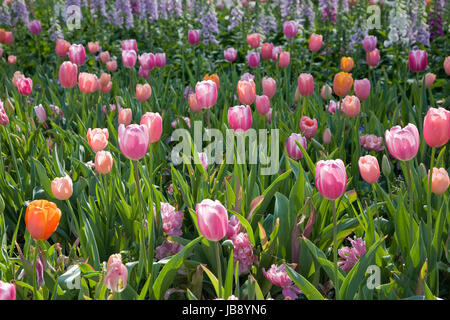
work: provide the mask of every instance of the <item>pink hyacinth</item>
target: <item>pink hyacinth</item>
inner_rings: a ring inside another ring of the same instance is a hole
[[[253,248],[252,244],[249,240],[248,234],[242,232],[232,238],[232,240],[234,247],[233,256],[235,262],[239,261],[239,275],[248,273],[252,265],[257,262],[257,256],[253,254]]]
[[[338,250],[339,256],[345,260],[337,262],[338,264],[344,271],[349,272],[352,268],[366,252],[366,246],[365,242],[362,238],[358,238],[354,240],[350,238],[347,239],[351,242],[352,248],[345,246],[341,249]]]
[[[369,134],[360,137],[360,146],[369,151],[380,151],[384,150],[384,146],[382,145],[383,139],[382,137],[377,137],[377,136],[373,134]]]
[[[161,245],[155,248],[155,255],[156,259],[160,260],[166,258],[166,257],[174,255],[179,252],[184,248],[184,246],[178,243],[168,239],[166,239]]]
[[[16,289],[15,284],[6,282],[0,281],[0,300],[16,300]]]
[[[237,216],[234,215],[229,219],[228,224],[227,231],[226,235],[227,239],[232,239],[239,234],[239,233],[241,226],[241,225]]]
[[[295,285],[294,285],[292,281],[287,274],[286,270],[284,265],[277,266],[274,264],[272,264],[271,268],[266,272],[265,268],[263,268],[263,273],[266,278],[275,285],[283,288],[282,293],[286,300],[296,300],[298,293],[302,293],[300,289]]]
[[[169,236],[181,236],[182,234],[181,228],[184,215],[184,211],[175,211],[175,207],[174,207],[168,203],[161,202],[161,216],[163,224],[162,227],[164,232]]]

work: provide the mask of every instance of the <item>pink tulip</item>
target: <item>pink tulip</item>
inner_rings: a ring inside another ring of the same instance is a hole
[[[137,53],[138,52],[137,43],[135,39],[130,39],[128,40],[123,40],[121,43],[122,50],[133,50]]]
[[[240,102],[244,105],[250,105],[255,100],[256,96],[256,92],[255,85],[254,81],[250,79],[251,80],[242,80],[238,81],[237,89]]]
[[[84,46],[80,44],[72,44],[69,49],[69,58],[71,62],[77,64],[75,65],[80,66],[84,64],[86,59],[86,54]]]
[[[321,160],[316,164],[315,173],[315,184],[318,190],[322,196],[330,200],[335,200],[344,194],[347,186],[347,176],[344,163],[340,158],[336,160]]]
[[[215,82],[211,80],[207,80],[205,81],[197,82],[195,89],[195,93],[198,106],[204,109],[208,109],[215,105],[217,101],[218,92],[217,87]]]
[[[15,65],[17,62],[17,57],[13,55],[9,55],[8,58],[8,63],[12,65]]]
[[[102,151],[104,150],[97,152],[95,156],[95,169],[98,173],[103,174],[107,174],[111,171],[113,163],[113,159],[111,153],[108,151]]]
[[[416,72],[420,72],[425,70],[427,66],[428,58],[427,52],[423,50],[411,50],[409,54],[408,60],[408,64],[411,71]]]
[[[432,176],[431,191],[436,194],[439,195],[443,194],[448,189],[450,182],[449,176],[447,171],[443,168],[438,168],[434,167],[433,170]],[[430,169],[428,172],[428,178],[430,174]]]
[[[209,164],[208,166],[208,161],[207,154],[204,152],[200,152],[202,153],[198,153],[198,156],[205,171],[207,171]]]
[[[266,272],[265,268],[263,268],[263,273],[266,278],[272,283],[276,286],[283,288],[282,293],[286,300],[293,300],[297,299],[299,293],[301,293],[300,289],[293,283],[291,279],[287,274],[284,264],[279,266],[272,264],[270,269]]]
[[[28,23],[28,28],[31,33],[35,35],[36,35],[42,32],[42,26],[40,21],[38,20],[33,20]]]
[[[196,98],[196,94],[194,93],[190,93],[188,99],[188,103],[190,107],[190,109],[194,112],[199,112],[203,109],[202,108],[198,103]]]
[[[250,106],[239,105],[241,106],[236,106],[228,108],[228,121],[231,128],[235,131],[239,132],[243,131],[244,132],[251,128],[252,124],[252,115]]]
[[[265,95],[270,98],[271,98],[275,95],[276,91],[276,82],[273,78],[269,77],[264,77],[262,80],[262,87],[263,95]]]
[[[323,36],[321,35],[315,34],[311,34],[310,38],[309,39],[309,50],[312,52],[316,52],[320,50],[322,46]]]
[[[63,39],[58,39],[56,42],[55,51],[57,55],[61,58],[65,58],[67,56],[69,49],[71,45],[69,42]]]
[[[126,126],[130,125],[132,120],[132,110],[129,108],[121,108],[118,115],[118,123],[119,125],[122,124]]]
[[[365,37],[363,41],[363,47],[366,52],[370,52],[376,49],[377,43],[377,37],[375,36],[369,35]]]
[[[409,123],[404,129],[397,125],[388,130],[385,131],[385,138],[388,149],[391,155],[395,158],[399,160],[406,161],[410,160],[415,157],[417,153],[419,148],[420,140],[419,133],[417,127],[413,124]]]
[[[272,118],[272,108],[270,108],[268,113],[266,115],[267,120],[269,124],[271,124]]]
[[[285,21],[283,24],[283,32],[286,38],[291,39],[289,38],[294,38],[297,34],[298,30],[298,26],[297,22],[292,20],[293,21]]]
[[[426,88],[430,88],[433,84],[436,78],[436,74],[432,73],[427,73],[425,76],[425,86]]]
[[[312,75],[307,73],[303,73],[299,75],[298,80],[298,89],[299,93],[303,96],[311,96],[314,92],[314,79]]]
[[[324,144],[329,144],[331,143],[331,139],[332,137],[331,132],[329,128],[326,128],[323,134],[322,140]]]
[[[137,57],[136,51],[132,50],[123,50],[122,53],[122,62],[124,66],[128,68],[132,68],[134,67],[136,63]]]
[[[196,210],[198,226],[199,232],[206,238],[211,241],[218,241],[224,238],[227,232],[228,218],[227,211],[223,205],[218,200],[214,201],[209,199],[204,199],[203,201],[196,205]]]
[[[270,101],[268,96],[264,95],[260,96],[256,96],[255,103],[257,111],[262,115],[266,114],[269,112],[270,108]]]
[[[47,115],[45,110],[42,105],[42,104],[39,105],[34,107],[34,110],[38,119],[39,123],[45,123],[47,119]]]
[[[445,145],[450,139],[450,112],[445,109],[441,107],[439,108],[429,108],[423,122],[423,135],[426,142],[430,147],[439,147]]]
[[[444,66],[445,73],[448,75],[450,75],[450,56],[449,56],[445,58],[443,66]]]
[[[326,84],[322,86],[321,91],[321,96],[323,100],[330,100],[332,97],[332,89],[330,85]]]
[[[224,57],[226,61],[231,62],[235,61],[235,60],[237,57],[237,50],[233,48],[229,48],[225,50],[224,51]]]
[[[307,142],[305,137],[304,137],[300,134],[292,133],[289,137],[287,141],[286,147],[288,155],[293,159],[297,160],[303,158],[303,154],[300,148],[297,144],[296,141],[297,141],[302,145],[305,150],[307,150]]]
[[[342,104],[342,111],[345,113],[347,117],[352,118],[357,116],[360,112],[360,100],[355,96],[347,96],[343,99]]]
[[[108,266],[106,274],[104,280],[105,286],[114,293],[122,292],[126,288],[128,279],[128,270],[126,266],[120,261],[115,261]]]
[[[200,39],[200,30],[196,29],[197,30],[189,30],[188,33],[188,42],[192,45],[197,45],[199,43]]]
[[[367,183],[372,184],[376,182],[379,178],[380,174],[380,170],[377,158],[373,156],[369,155],[365,155],[367,156],[360,157],[358,161],[359,170],[362,177]]]
[[[73,192],[73,185],[71,177],[67,175],[64,177],[56,177],[51,183],[51,189],[54,197],[59,200],[67,200],[72,196]]]
[[[140,65],[138,73],[139,77],[144,78],[142,79],[147,79],[149,77],[149,73],[148,70],[146,70],[141,66]]]
[[[138,101],[143,102],[144,102],[149,99],[152,93],[152,89],[150,85],[147,83],[143,84],[137,84],[136,87],[136,97]]]
[[[258,48],[260,44],[260,34],[258,33],[254,33],[252,34],[248,34],[247,36],[247,40],[250,47],[256,49],[254,48]]]
[[[369,135],[364,135],[359,138],[361,147],[368,151],[380,151],[384,150],[384,146],[382,145],[383,141],[383,137],[377,137],[376,135],[372,134],[367,134]]]
[[[107,146],[109,137],[109,133],[107,128],[97,128],[93,129],[89,128],[87,134],[87,139],[88,143],[94,152],[97,152],[102,150]]]
[[[142,117],[139,125],[143,125],[147,127],[149,136],[149,142],[152,143],[157,142],[160,138],[162,134],[162,118],[159,113],[147,112]]]
[[[88,51],[92,54],[94,54],[98,52],[100,47],[99,42],[97,41],[93,42],[88,42]]]
[[[17,90],[18,84],[18,80],[25,77],[22,73],[21,71],[16,71],[13,76],[12,82],[14,86]]]
[[[290,53],[284,51],[279,54],[279,66],[281,67],[285,67],[289,66],[290,62]]]
[[[278,60],[278,56],[281,54],[282,50],[283,49],[279,46],[277,46],[273,48],[272,53],[272,59],[273,61],[277,61]]]
[[[153,70],[155,66],[155,57],[153,53],[145,53],[139,56],[139,62],[142,68],[149,71]]]
[[[249,52],[247,56],[247,58],[248,66],[252,68],[256,68],[260,63],[260,56],[258,52]]]
[[[5,126],[9,124],[9,119],[8,115],[7,115],[3,105],[3,103],[0,99],[0,125]]]
[[[86,93],[91,93],[97,90],[99,85],[97,76],[94,74],[87,73],[85,72],[81,72],[78,77],[78,86],[81,92]]]
[[[110,53],[108,51],[105,51],[101,52],[99,56],[100,60],[103,64],[106,64],[109,60],[110,62]]]
[[[23,77],[17,80],[17,87],[19,94],[27,96],[31,94],[33,86],[33,83],[31,78],[27,78]]]
[[[337,102],[333,100],[330,100],[329,104],[324,107],[332,114],[335,114],[337,109],[340,109],[340,102]]]
[[[160,68],[165,66],[166,64],[166,54],[164,53],[156,53],[155,58],[155,62],[156,66]]]
[[[0,301],[5,300],[16,300],[16,289],[15,284],[0,281]]]
[[[263,59],[271,59],[272,57],[272,52],[274,47],[273,43],[263,43],[261,49],[261,55]]]
[[[374,67],[379,63],[380,59],[380,54],[378,50],[379,49],[373,49],[375,50],[366,53],[366,62],[369,66]]]
[[[113,61],[109,61],[106,63],[107,69],[111,72],[115,72],[117,70],[118,64],[117,66],[117,61],[115,60],[111,60]]]
[[[77,83],[78,73],[78,69],[77,65],[69,61],[64,61],[61,65],[59,69],[59,80],[61,84],[64,88],[73,88]]]
[[[365,78],[361,80],[355,80],[354,83],[354,89],[355,93],[359,100],[364,101],[369,97],[370,93],[371,86],[370,81],[366,78]]]
[[[144,157],[148,149],[149,145],[149,131],[147,126],[143,125],[131,124],[127,126],[120,124],[118,131],[118,140],[120,149],[123,154],[128,158],[132,160],[138,160]]]
[[[299,124],[301,132],[306,138],[313,138],[315,135],[317,131],[318,127],[318,123],[316,119],[312,119],[304,115],[301,119]]]

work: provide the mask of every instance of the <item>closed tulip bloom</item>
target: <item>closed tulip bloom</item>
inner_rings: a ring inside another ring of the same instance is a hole
[[[323,36],[321,35],[315,34],[311,34],[310,38],[309,39],[309,50],[312,52],[316,52],[320,50],[322,46]]]
[[[444,70],[447,75],[450,75],[450,56],[449,56],[445,58],[443,66],[444,66]]]
[[[302,145],[305,150],[307,150],[307,142],[305,137],[304,137],[300,134],[292,133],[289,137],[287,141],[286,147],[288,155],[293,159],[297,160],[303,158],[303,154],[300,148],[297,144],[296,141],[297,141]]]
[[[262,80],[262,87],[263,95],[265,95],[271,98],[275,95],[276,91],[276,82],[273,78],[269,77],[264,77]]]
[[[420,72],[425,70],[427,66],[428,58],[427,52],[423,50],[411,50],[409,54],[408,60],[408,64],[411,71],[416,72]]]
[[[368,35],[367,37],[366,35],[363,41],[363,47],[366,52],[370,52],[376,49],[377,43],[377,38],[376,36]]]
[[[123,154],[128,158],[132,160],[138,160],[144,157],[148,149],[149,145],[149,133],[148,129],[146,125],[142,125],[132,124],[125,127],[123,124],[119,124],[118,139],[120,149]]]
[[[322,140],[323,142],[323,144],[327,144],[331,143],[331,139],[332,137],[331,132],[329,128],[326,128],[323,134]]]
[[[289,66],[290,62],[290,53],[284,51],[279,54],[279,66],[281,67],[285,67]]]
[[[98,52],[100,47],[99,42],[97,41],[93,42],[88,42],[88,51],[92,54],[94,54]]]
[[[69,42],[63,39],[58,39],[56,42],[55,51],[57,55],[61,58],[65,58],[67,56],[69,49],[71,45]]]
[[[250,105],[255,100],[256,96],[256,92],[255,85],[254,81],[250,79],[251,80],[242,80],[238,81],[237,89],[240,102],[244,105]]]
[[[438,147],[442,146],[447,143],[450,139],[450,112],[445,109],[440,107],[441,108],[429,108],[423,122],[423,132],[424,138],[427,144],[431,147]]]
[[[16,291],[15,284],[6,282],[0,281],[0,301],[12,300],[16,300]]]
[[[440,195],[444,193],[448,189],[450,182],[449,176],[447,171],[443,168],[438,168],[434,167],[433,170],[431,186],[431,191],[436,194]],[[430,169],[428,172],[428,178],[430,174]]]
[[[410,160],[415,157],[417,153],[419,148],[420,140],[419,133],[417,127],[413,124],[409,123],[404,129],[397,125],[388,130],[385,131],[385,138],[388,149],[391,155],[395,158],[399,160],[406,161]]]
[[[282,51],[282,48],[279,46],[277,46],[273,48],[272,53],[272,59],[273,61],[277,61],[279,56]]]
[[[218,241],[224,238],[227,232],[228,220],[227,210],[225,208],[218,200],[214,201],[210,199],[205,199],[196,205],[196,210],[198,226],[199,232],[206,238],[211,241]]]
[[[135,52],[139,52],[138,51],[137,43],[135,39],[128,39],[130,40],[125,40],[121,41],[121,44],[122,50],[134,50]]]
[[[42,104],[39,105],[34,107],[34,110],[40,124],[41,123],[45,123],[47,119],[47,115],[45,110],[42,105]]]
[[[97,90],[99,85],[97,76],[94,74],[87,73],[85,72],[81,72],[78,77],[78,86],[81,92],[86,93],[91,93]]]
[[[356,96],[360,99],[358,100],[364,101],[369,97],[370,93],[371,86],[370,81],[366,78],[365,78],[361,80],[355,80],[354,83],[354,89]]]
[[[188,42],[192,45],[197,45],[199,43],[200,39],[200,30],[196,29],[197,30],[189,30],[188,33]]]
[[[18,80],[25,77],[22,73],[21,71],[16,71],[13,76],[12,80],[13,86],[17,88],[18,84]]]
[[[206,153],[204,152],[200,152],[202,153],[198,153],[198,156],[201,163],[205,171],[207,171],[209,165],[208,164],[208,158]]]
[[[343,99],[342,104],[342,109],[345,114],[350,118],[356,117],[360,112],[360,100],[355,96],[347,96]]]
[[[366,53],[366,62],[369,66],[374,67],[376,67],[380,60],[380,54],[378,49],[373,49],[375,50]]]
[[[144,70],[146,70],[150,71],[154,69],[155,65],[155,57],[153,53],[145,53],[141,55],[138,57],[140,65]]]
[[[26,210],[25,221],[27,229],[32,237],[36,240],[40,240],[44,241],[48,239],[56,230],[59,224],[61,216],[61,210],[57,207],[55,203],[44,200],[35,200],[30,202]]]
[[[260,56],[258,52],[249,52],[247,56],[248,67],[255,68],[259,65],[260,61]]]
[[[3,103],[0,99],[0,125],[2,125],[4,126],[9,124],[9,118],[5,111],[4,106],[3,108]]]
[[[260,96],[256,96],[255,103],[257,111],[262,115],[266,114],[269,112],[270,106],[270,102],[269,97],[265,96],[267,95],[264,95]]]
[[[100,84],[99,88],[99,92],[100,91],[103,93],[107,93],[111,91],[112,87],[112,81],[109,81],[105,86],[101,86]]]
[[[103,87],[108,85],[108,84],[111,80],[111,75],[102,71],[99,81],[99,85]]]
[[[344,72],[340,72],[335,75],[333,82],[333,89],[335,94],[341,97],[346,95],[350,90],[353,84],[353,79],[351,74],[349,73]]]
[[[258,48],[260,44],[260,34],[258,33],[252,33],[254,34],[249,34],[246,36],[247,38],[248,43],[251,48]]]
[[[194,93],[190,93],[188,97],[188,103],[190,107],[190,109],[194,112],[200,112],[202,109],[201,105],[200,107],[199,105],[196,98],[196,94]]]
[[[147,83],[143,84],[137,84],[136,87],[136,96],[138,101],[143,102],[144,102],[149,99],[152,93],[152,89],[150,85]]]
[[[198,105],[199,106],[204,109],[208,109],[215,105],[217,101],[217,97],[218,93],[217,86],[215,82],[211,80],[209,80],[205,81],[197,82],[195,89],[196,98]]]
[[[95,169],[98,173],[103,174],[107,174],[111,171],[113,163],[113,159],[111,153],[108,151],[102,151],[104,150],[97,152],[95,156]]]
[[[54,197],[59,200],[65,200],[69,199],[72,195],[73,191],[73,186],[72,179],[67,175],[64,177],[58,177],[54,179],[51,183],[51,189]]]
[[[314,79],[312,75],[307,73],[303,73],[299,75],[298,80],[298,89],[299,93],[303,96],[309,96],[313,94],[314,92]]]
[[[42,26],[40,21],[38,20],[34,20],[28,23],[28,28],[31,33],[35,35],[36,35],[42,32]]]
[[[132,119],[132,110],[129,108],[121,108],[118,115],[118,122],[119,124],[123,124],[126,126],[127,126],[131,123]]]
[[[109,137],[109,133],[107,128],[97,128],[93,129],[89,128],[87,134],[87,139],[88,143],[94,152],[97,152],[102,150],[107,146]]]
[[[318,190],[322,196],[330,200],[335,200],[344,194],[347,186],[347,176],[344,163],[340,158],[336,160],[321,160],[316,164],[315,173],[315,184]]]
[[[144,78],[142,79],[147,79],[149,77],[149,73],[148,70],[146,70],[141,66],[140,65],[138,73],[139,77]]]
[[[350,57],[342,57],[340,64],[341,68],[344,72],[349,72],[353,69],[354,65],[354,62],[352,58]]]
[[[86,54],[84,46],[80,44],[72,44],[69,49],[69,58],[71,62],[77,64],[75,65],[80,66],[84,64],[86,59]]]
[[[17,62],[17,57],[13,55],[9,55],[8,58],[8,63],[12,65],[15,65]]]
[[[298,26],[297,22],[292,20],[293,21],[285,21],[283,24],[283,32],[286,38],[291,39],[289,38],[294,38],[297,34],[298,30]]]
[[[218,91],[220,87],[220,79],[217,74],[211,74],[213,75],[206,74],[203,78],[202,80],[205,81],[210,80],[214,82],[216,85]]]
[[[159,113],[147,112],[142,117],[140,123],[140,125],[144,125],[147,127],[149,135],[149,142],[152,143],[157,142],[160,138],[162,134],[162,118]]]
[[[321,89],[321,95],[322,99],[326,100],[330,100],[332,97],[332,88],[327,84],[325,84]]]
[[[378,161],[376,157],[369,155],[365,155],[367,156],[360,157],[358,161],[359,169],[360,173],[362,177],[367,183],[372,184],[376,182],[379,178],[380,174],[380,170]]]
[[[244,132],[251,128],[252,124],[252,115],[250,106],[239,105],[241,106],[236,106],[228,108],[228,121],[231,128],[235,131],[239,132],[243,131]]]
[[[31,78],[27,78],[23,77],[17,80],[17,89],[19,93],[19,94],[27,96],[31,94],[33,86],[33,83]]]
[[[71,88],[75,87],[77,83],[78,73],[78,69],[77,65],[69,61],[64,61],[61,65],[59,69],[59,80],[61,84],[64,88]]]
[[[237,50],[233,48],[229,48],[225,50],[224,51],[224,57],[226,61],[231,62],[235,61],[237,57]]]
[[[137,60],[137,56],[136,51],[132,50],[123,50],[122,53],[122,62],[125,67],[129,68],[133,68],[135,65]]]
[[[117,61],[115,60],[111,60],[106,63],[107,68],[110,72],[114,72],[117,70],[118,64],[117,66]]]
[[[155,56],[155,62],[156,66],[160,68],[165,66],[166,64],[166,54],[164,53],[157,53]]]
[[[104,280],[105,286],[114,293],[122,292],[126,288],[128,279],[128,269],[123,263],[119,261],[115,261],[108,266]]]
[[[8,31],[4,33],[3,43],[8,45],[13,43],[14,42],[14,38],[12,32],[10,31]]]
[[[436,78],[436,74],[432,73],[427,73],[425,76],[425,86],[426,88],[430,88],[433,84]]]
[[[100,60],[103,64],[106,64],[109,60],[110,62],[110,53],[108,51],[105,51],[101,52],[99,56]]]
[[[274,47],[273,43],[263,43],[261,49],[261,55],[263,59],[271,59],[272,57],[272,52]]]
[[[306,116],[303,116],[300,121],[299,126],[302,134],[307,138],[313,138],[315,135],[317,131],[318,127],[318,123],[316,119],[312,119]]]
[[[384,150],[384,146],[382,145],[383,141],[383,137],[377,137],[376,135],[372,134],[367,134],[369,135],[364,135],[359,137],[361,147],[369,151],[380,151]]]

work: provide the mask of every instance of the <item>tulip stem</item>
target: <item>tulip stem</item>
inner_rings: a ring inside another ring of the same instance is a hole
[[[216,241],[216,258],[218,273],[218,298],[222,298],[222,279],[221,264],[219,252],[220,248],[219,247],[219,243],[220,242]]]
[[[410,209],[409,209],[411,216],[411,220],[409,225],[410,229],[410,246],[414,245],[413,244],[414,234],[414,225],[413,227],[414,221],[413,201],[413,188],[412,175],[410,166],[410,162],[411,160],[407,161],[406,160],[406,164],[409,182],[409,205]]]
[[[334,276],[335,296],[335,300],[339,300],[339,289],[338,268],[337,247],[337,220],[336,213],[335,200],[332,200],[333,225],[333,249],[334,269]]]
[[[427,221],[428,226],[431,231],[432,223],[432,215],[431,196],[431,189],[432,181],[433,169],[435,154],[436,148],[432,146],[432,150],[430,164],[430,173],[428,179],[427,201],[428,210]]]
[[[140,247],[141,245],[140,251],[140,255],[142,252],[144,261],[148,260],[147,259],[146,257],[145,242],[145,231],[144,226],[145,220],[145,216],[142,209],[142,198],[139,180],[139,175],[138,162],[136,159],[134,162],[133,160],[134,174],[136,186],[136,190],[138,197],[138,215],[142,215],[141,220],[141,226]],[[150,225],[153,221],[151,217],[147,223]],[[148,265],[146,265],[146,272],[148,275]],[[140,271],[139,272],[139,278],[141,274],[141,272]],[[142,267],[138,270],[140,270],[141,270]]]
[[[39,245],[38,240],[35,239],[35,248],[33,262],[33,285],[34,291],[33,298],[36,299],[37,297],[38,287],[37,280],[37,276],[36,272],[38,253],[39,249]]]

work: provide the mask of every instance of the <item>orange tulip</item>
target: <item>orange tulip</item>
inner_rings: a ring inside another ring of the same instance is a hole
[[[339,72],[339,73],[335,75],[333,82],[333,89],[336,95],[340,96],[341,97],[346,95],[350,90],[353,84],[353,79],[351,74],[349,73],[343,72]]]
[[[39,240],[45,241],[55,232],[59,224],[61,216],[61,210],[57,207],[55,203],[44,200],[35,200],[30,202],[26,210],[25,221],[28,230],[30,234],[34,239]]]
[[[342,57],[340,64],[341,68],[344,72],[349,72],[353,69],[354,65],[354,62],[352,58],[350,57]]]
[[[215,82],[217,89],[218,90],[219,90],[220,84],[220,80],[217,74],[214,74],[210,75],[206,74],[203,79],[203,81],[211,80],[211,81]]]

